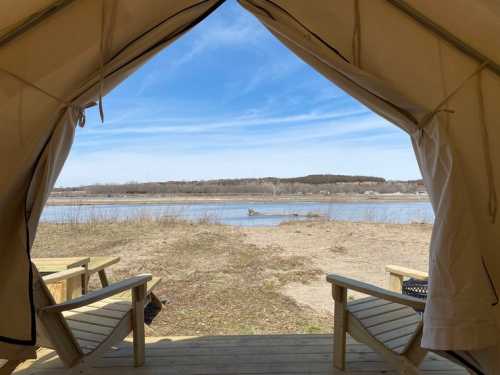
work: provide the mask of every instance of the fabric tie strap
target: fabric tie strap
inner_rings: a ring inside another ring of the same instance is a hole
[[[105,35],[104,37],[105,31],[105,14],[106,16],[105,7],[105,0],[102,0],[101,3],[102,4],[101,11],[100,40],[99,49],[99,97],[99,112],[101,123],[104,123],[104,115],[103,102],[102,97],[103,99],[104,85],[104,43]]]
[[[482,75],[481,72],[478,76],[478,90],[479,106],[480,124],[483,147],[483,152],[489,189],[489,198],[488,207],[491,223],[495,225],[498,207],[498,206],[493,165],[491,154],[488,129],[486,121],[483,90],[482,85]]]

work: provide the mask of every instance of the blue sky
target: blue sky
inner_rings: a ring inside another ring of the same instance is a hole
[[[421,178],[407,135],[357,102],[314,71],[277,41],[257,20],[234,1],[230,0],[204,21],[148,63],[104,98],[105,124],[100,124],[95,107],[87,111],[87,123],[84,129],[78,128],[74,146],[56,186],[73,186],[97,183],[275,176],[286,177],[320,173],[376,175],[391,179],[408,179]]]

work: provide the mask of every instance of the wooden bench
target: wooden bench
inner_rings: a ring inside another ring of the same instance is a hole
[[[71,278],[65,279],[62,273],[57,281],[51,284],[50,289],[57,303],[67,300],[78,297],[83,293],[84,295],[87,291],[87,271],[91,258],[83,256],[84,257],[58,257],[54,258],[50,257],[44,258],[33,258],[32,261],[42,275],[46,275],[55,273],[64,272],[72,269],[81,268],[85,271],[80,276],[80,282],[75,278]]]
[[[46,258],[37,258],[31,259],[41,274],[47,274],[56,273],[80,267],[83,267],[85,271],[81,277],[81,282],[78,282],[73,278],[66,280],[60,278],[60,282],[51,284],[50,288],[57,302],[74,298],[86,293],[88,290],[88,283],[91,276],[97,273],[103,287],[109,286],[109,282],[106,273],[106,269],[120,261],[120,257],[110,256],[99,256],[95,257],[68,257]]]
[[[120,261],[120,257],[110,256],[98,256],[96,257],[90,257],[90,261],[87,268],[87,278],[86,282],[88,283],[89,278],[96,273],[98,274],[102,286],[105,287],[109,285],[109,282],[106,273],[106,269]]]
[[[109,286],[109,281],[106,272],[107,268],[119,262],[121,258],[114,256],[99,256],[95,257],[72,257],[50,258],[34,258],[33,262],[40,271],[51,276],[51,282],[47,285],[55,301],[59,303],[76,298],[88,292],[88,283],[91,276],[97,273],[103,288]],[[147,303],[151,302],[158,310],[164,306],[153,290],[161,280],[159,277],[154,277],[148,283],[148,288]],[[81,276],[75,277],[69,277],[71,270],[82,268]],[[121,293],[120,298],[131,299],[130,291]]]
[[[106,269],[120,261],[120,257],[109,257],[105,256],[97,257],[91,257],[88,265],[87,274],[87,278],[86,282],[88,283],[89,278],[96,273],[98,274],[102,287],[106,287],[110,284],[106,274]],[[151,302],[156,307],[160,309],[164,306],[163,305],[160,300],[154,292],[153,294],[153,289],[158,285],[162,278],[157,277],[153,277],[151,281],[148,282],[148,303]],[[121,298],[127,299],[131,299],[130,291],[125,291],[120,294]]]

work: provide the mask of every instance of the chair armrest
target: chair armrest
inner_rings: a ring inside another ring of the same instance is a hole
[[[61,312],[78,308],[107,298],[127,290],[136,288],[145,285],[152,279],[152,275],[148,274],[144,275],[139,275],[113,284],[107,287],[94,291],[88,293],[82,296],[59,304],[47,306],[40,309],[40,311],[47,312]]]
[[[85,274],[86,270],[82,267],[76,267],[70,269],[49,274],[42,277],[43,280],[46,285],[59,282],[62,281],[66,281],[69,279],[80,276]]]
[[[425,308],[425,301],[420,299],[394,292],[363,282],[335,274],[328,274],[326,280],[334,285],[353,290],[369,295],[396,303],[405,305],[413,308],[418,311],[423,311]]]
[[[420,280],[427,280],[428,278],[428,273],[426,272],[421,271],[408,268],[395,265],[387,265],[386,268],[386,272],[390,274],[396,275],[398,276],[409,277]]]

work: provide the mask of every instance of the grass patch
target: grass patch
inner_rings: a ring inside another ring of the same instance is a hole
[[[322,272],[309,266],[308,258],[297,256],[284,256],[280,246],[267,246],[261,247],[245,242],[245,235],[236,228],[203,221],[195,223],[169,218],[154,219],[145,217],[137,220],[109,221],[94,220],[90,222],[58,224],[41,223],[33,249],[33,257],[111,255],[121,257],[121,261],[111,269],[110,279],[116,281],[140,273],[149,272],[163,279],[157,291],[159,298],[168,302],[150,326],[156,335],[197,335],[269,333],[326,332],[330,330],[328,318],[298,304],[292,299],[280,293],[280,288],[289,282],[307,282]]]

